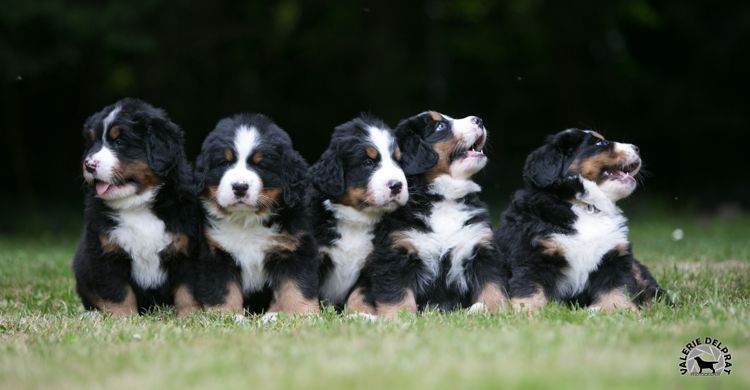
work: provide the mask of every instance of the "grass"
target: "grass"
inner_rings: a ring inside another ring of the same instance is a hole
[[[726,221],[668,216],[632,219],[631,232],[635,252],[676,299],[676,308],[657,305],[639,313],[593,314],[583,310],[552,305],[536,316],[508,313],[472,316],[465,313],[404,315],[399,320],[374,322],[343,317],[328,311],[316,318],[283,318],[265,326],[256,316],[238,324],[232,316],[199,315],[177,320],[169,309],[134,318],[82,317],[69,266],[76,237],[0,237],[0,388],[172,388],[195,387],[238,388],[387,388],[391,387],[464,388],[597,388],[606,386],[612,388],[750,388],[750,217]],[[677,366],[682,346],[694,338],[707,336],[719,338],[730,349],[733,364],[731,375],[718,377],[681,377]],[[683,228],[685,239],[674,242],[670,236],[675,228]]]

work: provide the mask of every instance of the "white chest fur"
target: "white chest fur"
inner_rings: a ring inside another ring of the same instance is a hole
[[[110,233],[110,238],[129,254],[132,260],[131,272],[133,280],[142,288],[153,288],[161,286],[166,280],[167,276],[165,271],[161,268],[160,252],[166,248],[172,241],[171,235],[166,231],[164,222],[155,215],[147,205],[132,208],[119,210],[112,215],[118,225]]]
[[[557,290],[564,297],[569,298],[579,293],[587,286],[589,274],[597,269],[604,255],[619,245],[628,245],[628,229],[626,224],[627,220],[617,208],[614,213],[596,212],[589,210],[583,205],[576,204],[571,207],[578,218],[573,226],[575,233],[569,235],[557,234],[550,236],[551,240],[561,247],[569,266],[563,270],[563,277],[558,281]]]
[[[321,252],[327,254],[333,264],[333,269],[321,285],[321,298],[334,305],[343,304],[349,291],[356,281],[367,258],[373,250],[373,230],[381,216],[362,212],[348,206],[330,203],[326,200],[325,207],[332,211],[337,220],[336,229],[341,237],[327,247],[321,248]]]
[[[242,288],[245,293],[261,290],[267,282],[267,276],[264,269],[264,261],[267,250],[276,244],[274,237],[278,234],[279,228],[276,224],[269,227],[263,226],[261,219],[253,216],[241,219],[212,221],[208,231],[209,236],[219,244],[225,251],[231,255],[241,270]]]
[[[424,217],[425,222],[432,232],[421,232],[413,230],[404,233],[416,250],[430,273],[419,281],[422,288],[433,281],[440,271],[441,259],[450,251],[450,268],[447,273],[447,285],[457,288],[461,292],[466,292],[468,287],[464,271],[464,263],[471,258],[476,246],[490,239],[492,234],[490,226],[486,223],[477,223],[466,226],[465,222],[485,211],[453,200],[447,198],[434,204],[430,214]],[[466,193],[462,192],[457,194],[464,197]]]

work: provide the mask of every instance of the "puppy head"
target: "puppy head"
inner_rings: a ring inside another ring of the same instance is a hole
[[[82,161],[83,176],[87,183],[94,188],[96,196],[113,205],[140,204],[150,199],[156,189],[166,180],[184,154],[183,149],[183,134],[180,128],[170,120],[163,111],[137,99],[126,98],[90,116],[84,123],[83,134],[86,149]]]
[[[263,115],[240,114],[220,121],[205,140],[196,162],[196,188],[208,209],[214,216],[221,217],[237,215],[262,215],[271,213],[283,206],[294,207],[300,203],[308,181],[306,161],[293,149],[289,136],[271,120]]]
[[[408,190],[405,175],[400,165],[401,152],[395,141],[392,130],[381,121],[363,116],[352,120],[337,127],[334,131],[329,146],[320,159],[311,169],[312,182],[324,195],[336,202],[362,210],[375,211],[392,211],[406,203],[408,199]]]
[[[396,135],[403,154],[404,166],[408,174],[420,174],[424,173],[429,181],[441,175],[448,175],[457,179],[468,179],[486,165],[487,159],[482,150],[487,138],[487,132],[480,118],[475,116],[471,116],[460,119],[455,119],[434,111],[429,111],[401,121],[396,128]]]
[[[581,180],[594,183],[608,199],[614,202],[628,196],[635,190],[637,184],[635,177],[641,168],[641,160],[638,149],[635,145],[609,141],[596,132],[587,130],[569,129],[548,137],[546,144],[531,153],[527,159],[523,172],[524,178],[528,184],[536,188],[578,192],[583,190]]]

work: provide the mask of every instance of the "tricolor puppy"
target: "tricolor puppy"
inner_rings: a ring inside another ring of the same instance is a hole
[[[73,263],[78,292],[86,310],[96,309],[118,315],[125,315],[145,310],[151,306],[172,303],[173,290],[181,280],[184,266],[190,255],[195,241],[194,224],[196,203],[191,190],[191,170],[184,156],[182,131],[160,110],[144,102],[134,99],[124,99],[87,118],[83,130],[86,150],[82,162],[83,175],[87,184],[85,194],[84,230]]]
[[[384,215],[406,204],[408,197],[408,189],[405,175],[400,165],[401,153],[398,147],[392,130],[380,120],[363,116],[338,126],[334,131],[329,145],[317,163],[311,167],[311,177],[314,187],[310,201],[317,242],[322,260],[320,297],[326,302],[341,310],[346,302],[347,310],[374,314],[374,308],[364,302],[360,291],[350,294],[366,260],[373,250],[374,228]]]
[[[515,193],[511,204],[503,215],[501,227],[495,233],[496,243],[511,266],[510,290],[513,304],[517,309],[532,310],[538,309],[549,301],[570,302],[608,311],[619,308],[631,308],[652,301],[656,295],[665,295],[646,267],[633,257],[628,236],[627,220],[615,203],[631,194],[637,186],[636,177],[642,164],[636,145],[607,141],[597,132],[569,129],[549,137],[544,145],[531,153],[527,159],[523,172],[526,188]]]
[[[303,204],[303,198],[308,186],[308,165],[293,148],[289,136],[266,116],[258,114],[240,114],[220,120],[215,128],[206,138],[196,162],[195,177],[197,188],[204,211],[202,238],[194,277],[185,295],[194,297],[197,301],[177,308],[179,313],[189,312],[197,306],[240,312],[244,307],[253,312],[265,312],[269,314],[281,311],[291,314],[319,312],[317,250],[310,231],[309,218]]]
[[[376,229],[374,253],[363,271],[359,286],[367,302],[373,302],[379,315],[390,317],[402,310],[414,312],[420,308],[431,307],[448,310],[460,307],[470,307],[472,311],[495,311],[506,304],[506,271],[492,240],[492,232],[486,207],[479,199],[480,187],[470,178],[485,166],[487,159],[482,150],[487,138],[487,132],[480,118],[473,115],[459,120],[431,111],[401,121],[395,130],[402,157],[402,164],[408,175],[410,198],[405,206],[384,217]]]

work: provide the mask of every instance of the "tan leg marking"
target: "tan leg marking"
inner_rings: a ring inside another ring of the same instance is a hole
[[[624,286],[605,293],[599,294],[590,308],[597,308],[608,313],[616,310],[635,310],[637,309],[630,298],[625,292]]]
[[[355,288],[351,293],[347,300],[345,307],[345,311],[356,313],[365,313],[375,315],[376,313],[376,309],[365,301],[365,297],[360,288]]]
[[[131,287],[127,286],[126,297],[120,302],[112,302],[103,300],[99,298],[92,300],[96,307],[103,312],[112,314],[114,316],[129,316],[137,313],[137,301],[134,293]]]
[[[172,235],[172,242],[170,246],[170,250],[175,253],[179,253],[185,256],[189,256],[189,241],[188,236],[182,233]]]
[[[547,304],[548,300],[542,289],[538,288],[536,292],[530,296],[526,297],[514,297],[511,299],[511,303],[515,311],[520,312],[535,312],[541,309]]]
[[[176,312],[177,317],[181,317],[193,313],[197,311],[201,308],[200,304],[196,301],[193,295],[188,287],[184,285],[180,285],[174,292],[174,301]]]
[[[507,308],[508,304],[508,300],[506,296],[496,284],[492,283],[487,283],[480,292],[475,301],[475,304],[480,303],[484,305],[488,311],[494,313],[501,309]]]
[[[284,281],[274,292],[274,299],[269,308],[268,312],[277,312],[282,311],[288,314],[309,314],[320,313],[320,305],[318,300],[305,298],[296,283],[291,281]]]
[[[99,238],[101,249],[103,253],[124,253],[123,249],[113,240],[109,236],[108,234],[100,234]]]
[[[378,315],[388,318],[394,318],[398,316],[399,312],[404,311],[411,313],[417,313],[417,306],[415,297],[411,289],[407,288],[401,301],[396,303],[382,304],[377,304],[377,311]]]
[[[227,285],[227,294],[224,303],[219,305],[208,307],[212,310],[216,310],[221,312],[242,313],[244,310],[244,301],[242,292],[240,287],[238,283],[233,281],[229,281]]]

